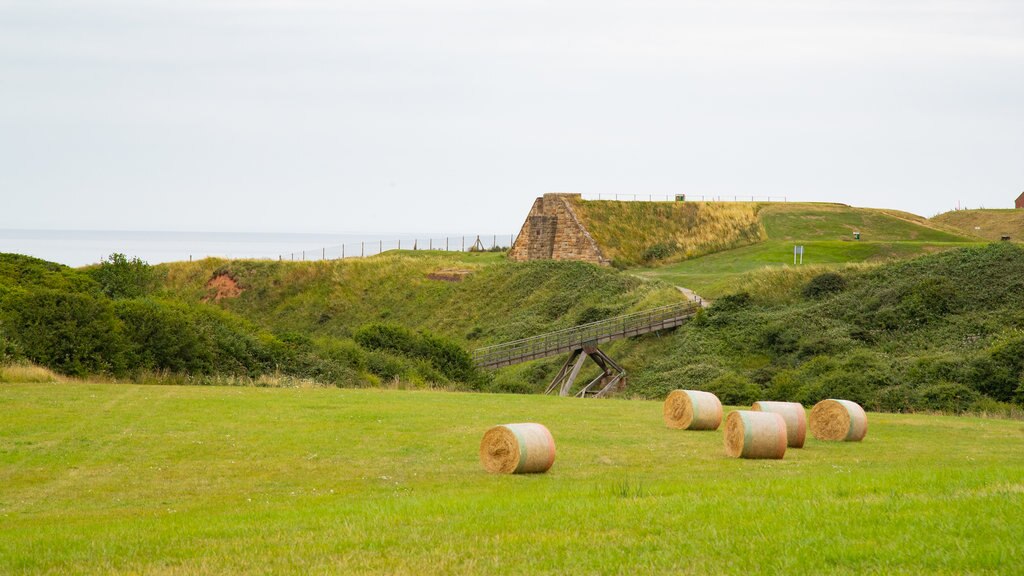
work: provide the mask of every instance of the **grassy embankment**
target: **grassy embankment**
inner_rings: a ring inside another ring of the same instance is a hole
[[[28,361],[70,376],[108,375],[140,382],[273,385],[307,380],[342,386],[440,387],[458,389],[529,391],[533,386],[515,379],[495,380],[474,372],[466,348],[517,338],[679,300],[681,296],[669,286],[582,263],[507,263],[500,254],[452,254],[419,251],[387,254],[363,260],[294,263],[290,262],[208,260],[159,266],[149,272],[143,266],[105,264],[97,268],[76,270],[22,256],[0,254],[0,364]]]
[[[957,230],[961,233],[980,237],[990,241],[1000,241],[1004,235],[1010,235],[1011,241],[1018,242],[1024,241],[1024,210],[1016,209],[977,209],[953,211],[941,214],[932,218],[931,222],[953,229]]]
[[[643,202],[588,201],[575,200],[573,204],[580,219],[607,257],[618,267],[634,266],[656,261],[663,264],[757,243],[764,239],[764,230],[758,214],[764,205],[753,203]]]
[[[750,274],[769,268],[792,268],[794,245],[804,245],[804,271],[794,271],[792,278],[799,282],[825,270],[853,263],[875,263],[908,258],[960,247],[977,245],[981,240],[915,215],[889,210],[854,208],[837,204],[762,204],[758,213],[764,232],[764,240],[752,245],[714,253],[672,264],[635,270],[639,274],[690,288],[710,299],[742,290],[744,286],[762,284],[772,281],[785,281],[785,274]],[[859,241],[853,239],[853,232],[862,233]]]
[[[383,391],[61,384],[1,385],[0,393],[0,573],[219,574],[232,573],[553,574],[616,573],[727,574],[770,573],[1009,574],[1024,566],[1024,430],[1019,422],[948,417],[871,414],[868,437],[860,444],[821,443],[810,438],[805,449],[788,451],[783,461],[740,461],[724,457],[721,432],[691,433],[665,429],[659,401],[584,402],[548,397]],[[489,476],[476,457],[480,436],[490,424],[538,420],[553,430],[559,455],[549,474],[529,477]]]

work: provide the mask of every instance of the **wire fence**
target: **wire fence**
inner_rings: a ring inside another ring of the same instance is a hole
[[[587,200],[630,201],[661,202],[668,201],[713,202],[787,202],[788,198],[783,196],[709,195],[681,194],[668,195],[662,194],[582,194],[582,199]]]
[[[375,256],[391,250],[408,250],[419,251],[426,250],[450,252],[481,252],[506,250],[514,244],[516,234],[492,234],[486,235],[441,236],[418,238],[414,237],[389,240],[379,239],[345,243],[337,245],[294,251],[277,255],[277,259],[283,261],[305,261],[334,260]]]

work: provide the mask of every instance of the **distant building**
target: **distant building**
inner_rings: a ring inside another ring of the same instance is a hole
[[[1018,209],[1024,209],[1024,193],[1023,193],[1016,199],[1015,206]]]

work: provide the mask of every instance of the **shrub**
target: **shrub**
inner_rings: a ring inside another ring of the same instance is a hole
[[[802,293],[806,298],[816,299],[824,297],[828,295],[843,291],[846,287],[846,281],[844,277],[837,273],[833,272],[827,272],[813,277],[803,289]]]
[[[427,360],[449,379],[471,384],[479,384],[483,376],[476,368],[469,353],[456,344],[440,337],[424,332],[417,333],[403,327],[391,324],[374,323],[364,326],[355,332],[354,338],[359,345],[369,350],[385,350]]]
[[[749,405],[759,400],[762,393],[761,388],[747,378],[733,372],[728,372],[714,379],[701,389],[715,393],[722,403],[728,405]]]
[[[206,332],[198,330],[195,316],[189,308],[182,304],[146,299],[118,300],[114,306],[115,312],[123,324],[126,343],[126,365],[133,369],[152,370],[202,374],[208,374],[214,371],[213,359],[215,354]]]
[[[671,256],[676,252],[676,247],[672,244],[664,243],[660,243],[648,247],[642,254],[642,258],[643,262],[648,263],[669,258]]]
[[[32,292],[13,292],[7,295],[0,306],[0,314],[8,335],[27,359],[67,375],[82,376],[92,373],[108,373],[121,371],[123,364],[123,340],[120,323],[114,314],[110,302],[89,295],[45,289],[38,289]]]
[[[99,284],[104,294],[112,298],[135,298],[146,294],[151,287],[153,275],[151,266],[137,257],[129,260],[124,254],[114,253],[109,258],[104,260],[96,267],[88,271]]]
[[[960,414],[965,412],[973,406],[981,397],[977,391],[958,383],[942,382],[920,389],[920,406],[925,409]]]

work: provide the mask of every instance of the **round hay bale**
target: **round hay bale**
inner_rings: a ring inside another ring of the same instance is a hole
[[[543,473],[550,469],[555,459],[555,445],[552,435],[544,425],[533,423],[521,423],[495,426],[486,431],[480,444],[480,459],[487,472],[508,474]]]
[[[786,423],[787,431],[787,443],[789,448],[802,448],[805,442],[807,423],[807,416],[806,411],[802,404],[793,402],[758,401],[753,404],[752,411],[772,412],[781,415]]]
[[[867,415],[861,406],[852,401],[832,399],[826,399],[815,405],[810,413],[810,427],[814,437],[820,440],[839,441],[860,441],[865,437],[867,430]]]
[[[783,459],[787,446],[787,426],[782,415],[772,412],[734,411],[727,416],[724,434],[725,451],[728,456],[750,459]]]
[[[701,430],[717,430],[721,423],[723,411],[721,403],[715,394],[701,391],[683,390],[675,390],[668,395],[664,404],[663,411],[664,420],[667,427],[674,429]]]

